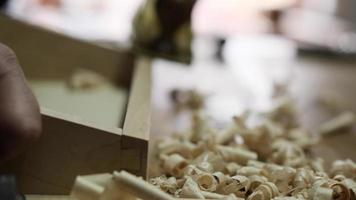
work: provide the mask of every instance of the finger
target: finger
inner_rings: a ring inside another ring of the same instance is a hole
[[[37,102],[28,86],[18,62],[16,56],[12,50],[4,45],[0,45],[0,139],[1,143],[0,143],[2,151],[4,155],[0,155],[0,161],[6,159],[10,156],[15,155],[25,148],[29,144],[34,141],[40,136],[41,130],[41,120],[38,103]]]

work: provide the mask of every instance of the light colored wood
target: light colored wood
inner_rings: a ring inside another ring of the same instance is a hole
[[[151,70],[149,58],[139,59],[138,63],[134,64],[134,58],[130,52],[118,50],[112,50],[85,43],[38,28],[27,25],[0,15],[0,41],[14,49],[26,74],[31,80],[50,81],[66,80],[75,68],[86,68],[96,72],[107,78],[118,86],[126,88],[129,93],[128,104],[125,108],[125,114],[123,122],[117,122],[117,126],[94,122],[80,116],[76,116],[61,109],[47,109],[41,105],[41,109],[43,124],[43,137],[27,151],[1,168],[0,172],[16,174],[18,181],[18,186],[21,193],[30,194],[57,195],[68,195],[73,184],[76,176],[118,171],[123,169],[140,176],[146,177],[148,142],[150,126],[151,90]],[[100,107],[103,102],[98,102],[97,106]],[[119,103],[117,99],[112,99],[113,102]],[[14,31],[19,34],[13,35]]]
[[[111,49],[100,47],[96,45],[74,39],[37,27],[29,25],[0,14],[0,41],[12,48],[20,59],[20,63],[24,68],[26,76],[34,78],[56,79],[61,78],[66,79],[76,68],[84,68],[94,71],[119,84],[128,87],[130,84],[133,66],[134,57],[132,53],[126,50],[115,49],[115,51]]]
[[[122,123],[126,109],[128,92],[127,89],[110,84],[106,84],[90,90],[74,90],[68,87],[66,80],[35,80],[29,80],[31,88],[35,95],[40,105],[47,108],[60,111],[75,116],[77,116],[86,121],[96,124],[104,125],[108,127],[119,127]]]
[[[149,58],[143,57],[139,57],[136,62],[136,66],[133,80],[130,91],[130,96],[123,131],[124,129],[124,135],[138,138],[146,140],[149,140],[149,134],[151,109],[151,86],[152,88],[151,62]]]
[[[59,109],[65,112],[77,115],[85,119],[112,126],[122,127],[127,101],[127,97],[126,93],[129,89],[132,73],[134,56],[128,51],[122,50],[114,50],[101,47],[92,44],[79,41],[14,20],[4,16],[0,15],[0,41],[13,49],[17,55],[27,78],[28,78],[41,105],[54,110]],[[96,73],[106,78],[110,82],[109,87],[99,88],[92,91],[74,91],[67,88],[66,83],[75,71],[81,68],[87,69]],[[102,108],[102,112],[98,112],[96,108]],[[68,105],[68,101],[72,101],[72,104]],[[97,106],[93,106],[96,102]],[[56,93],[58,94],[53,98]]]
[[[174,200],[174,198],[170,195],[164,192],[160,189],[141,179],[131,174],[124,171],[120,171],[122,172],[114,172],[114,180],[116,181],[123,191],[125,191],[134,196],[137,197],[148,200]]]
[[[40,109],[41,115],[49,117],[54,118],[65,121],[68,121],[74,124],[77,124],[82,126],[100,130],[101,131],[102,131],[120,136],[122,135],[122,128],[112,127],[110,127],[102,125],[94,124],[86,121],[76,116],[75,116],[65,113],[57,111],[56,111],[42,107]]]
[[[109,126],[66,113],[65,110],[52,110],[41,108],[43,127],[43,137],[26,152],[3,167],[3,171],[15,174],[18,179],[19,192],[33,194],[68,194],[77,175],[98,173],[116,170],[120,169],[121,142],[122,128],[122,122],[117,121],[117,128],[113,125]],[[129,52],[111,50],[75,40],[61,35],[25,24],[1,15],[0,20],[0,41],[11,47],[16,53],[27,77],[33,80],[66,80],[76,68],[86,68],[94,71],[106,77],[114,83],[128,88],[132,66],[132,57]],[[53,99],[61,101],[61,96]],[[97,107],[101,107],[99,101]],[[115,102],[119,100],[111,99]]]
[[[136,66],[130,92],[131,92],[123,129],[122,146],[122,169],[145,178],[147,177],[148,143],[150,130],[151,116],[151,93],[152,87],[151,60],[145,57],[141,57],[137,59],[135,66]]]
[[[17,159],[8,164],[6,172],[16,174],[19,180],[18,185],[20,192],[27,194],[69,194],[71,188],[77,175],[84,174],[89,174],[102,173],[115,170],[120,169],[121,143],[121,137],[122,133],[121,129],[95,128],[91,126],[85,126],[76,119],[68,120],[68,117],[60,118],[53,113],[50,114],[53,116],[47,115],[51,112],[45,111],[46,115],[42,115],[43,123],[43,132],[45,133],[38,142],[31,147],[28,151]]]
[[[26,195],[26,200],[70,200],[70,197],[68,196],[61,196],[57,195],[59,196],[43,195]]]
[[[77,177],[73,186],[71,192],[70,196],[74,199],[75,199],[95,200],[100,199],[100,198],[104,192],[106,187],[110,182],[112,178],[112,175],[107,173],[108,174],[99,174],[84,176],[79,176]]]
[[[26,199],[29,200],[71,200],[69,196],[58,196],[42,195],[26,195]],[[175,200],[197,200],[199,199],[185,198],[175,198]],[[137,200],[141,200],[139,199],[137,198]],[[207,200],[209,200],[208,198]]]

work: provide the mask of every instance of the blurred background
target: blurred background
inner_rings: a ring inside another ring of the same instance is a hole
[[[211,0],[183,0],[179,1],[167,0],[173,2],[173,8],[166,4],[164,10],[176,11],[173,15],[183,15],[182,10],[176,6],[190,1],[193,7],[192,14],[192,29],[196,37],[204,36],[216,39],[224,39],[244,35],[259,35],[272,34],[282,36],[293,40],[305,48],[318,48],[350,53],[355,52],[354,30],[356,15],[353,11],[356,2],[349,0],[270,0],[262,2],[256,1],[232,0],[225,0],[218,2]],[[140,7],[144,4],[159,4],[160,1],[151,1],[154,3],[148,3],[143,0],[78,0],[74,1],[64,0],[2,0],[5,12],[14,17],[61,33],[85,40],[107,42],[123,45],[129,45],[132,32],[132,23],[135,15]]]
[[[9,0],[2,2],[4,13],[22,21],[82,40],[111,48],[130,48],[137,52],[155,56],[154,65],[154,81],[153,100],[154,104],[152,132],[156,135],[168,133],[173,129],[183,129],[188,119],[183,116],[176,118],[172,109],[168,93],[173,89],[197,89],[208,96],[207,110],[219,124],[229,121],[233,115],[242,113],[246,109],[261,111],[270,108],[274,89],[279,86],[288,85],[297,103],[303,126],[312,129],[322,122],[339,112],[356,109],[356,96],[354,92],[356,85],[356,68],[355,64],[356,46],[356,0],[268,0],[264,1],[252,0],[89,0]],[[352,140],[356,138],[355,134],[339,136],[324,140],[324,144],[320,146],[320,152],[333,158],[356,158],[351,151],[344,148],[346,142],[352,147]],[[337,110],[331,111],[317,103],[325,99],[337,105]],[[329,149],[330,144],[336,151]]]

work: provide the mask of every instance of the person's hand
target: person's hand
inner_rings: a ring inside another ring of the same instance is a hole
[[[6,46],[0,43],[0,164],[13,157],[26,149],[26,147],[40,137],[41,131],[41,118],[37,101],[29,88],[16,56],[12,50]]]

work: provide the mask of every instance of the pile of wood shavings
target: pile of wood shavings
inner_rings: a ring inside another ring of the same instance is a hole
[[[158,156],[161,163],[163,176],[150,179],[150,183],[177,198],[214,199],[229,199],[266,200],[272,199],[279,200],[310,200],[314,199],[321,200],[341,200],[356,199],[356,165],[352,160],[335,161],[328,172],[324,171],[323,159],[309,156],[310,148],[318,142],[318,138],[312,136],[298,125],[294,104],[290,98],[280,98],[275,107],[270,112],[259,115],[262,119],[260,124],[252,127],[247,125],[248,114],[234,117],[231,123],[222,130],[218,130],[211,128],[206,116],[201,109],[192,111],[192,122],[191,129],[185,134],[176,135],[170,138],[160,141],[157,146],[159,152]]]

